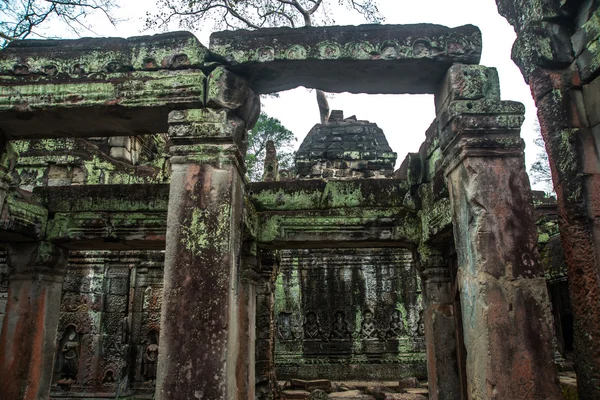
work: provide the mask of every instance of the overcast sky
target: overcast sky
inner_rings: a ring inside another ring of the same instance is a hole
[[[433,23],[454,27],[472,23],[481,29],[483,37],[483,52],[480,64],[497,68],[499,73],[503,100],[521,101],[526,107],[526,120],[522,130],[522,136],[526,143],[526,162],[528,166],[535,160],[535,154],[540,150],[532,143],[535,137],[534,124],[536,111],[529,89],[516,66],[510,58],[512,44],[516,37],[513,29],[504,18],[499,15],[494,0],[422,0],[418,2],[406,0],[379,0],[379,8],[387,24]],[[434,118],[433,95],[374,95],[342,93],[333,95],[329,100],[330,109],[343,109],[345,116],[355,115],[359,119],[375,122],[383,129],[393,150],[398,153],[398,166],[408,152],[416,152],[424,139],[424,133]],[[297,136],[299,145],[312,126],[320,120],[314,92],[309,92],[304,87],[280,93],[280,98],[268,98],[263,100],[263,110],[279,120]],[[93,32],[99,36],[118,36],[125,37],[158,32],[145,30],[143,20],[146,13],[154,8],[154,0],[120,0],[120,8],[113,13],[124,21],[112,26],[99,14],[93,20]],[[350,25],[364,23],[360,15],[335,8],[337,25]],[[193,33],[207,46],[210,33],[210,25]],[[74,36],[73,32],[63,32],[60,36]],[[82,32],[82,36],[92,36],[91,32]]]

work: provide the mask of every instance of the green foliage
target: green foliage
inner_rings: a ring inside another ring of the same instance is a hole
[[[242,0],[157,0],[158,13],[147,15],[146,24],[148,28],[154,28],[157,24],[166,29],[173,22],[177,22],[180,28],[195,30],[199,26],[205,24],[209,21],[213,21],[215,27],[221,29],[230,29],[245,28],[255,29],[284,26],[294,27],[301,26],[311,26],[315,23],[328,25],[335,24],[332,9],[337,4],[359,13],[364,16],[367,21],[373,23],[382,22],[383,16],[379,13],[376,0]]]
[[[269,140],[273,141],[277,151],[277,155],[280,170],[285,169],[289,170],[293,168],[293,161],[295,153],[293,150],[293,143],[297,140],[293,133],[281,124],[279,120],[269,116],[263,112],[260,116],[254,128],[249,132],[248,143],[248,150],[246,156],[246,163],[248,170],[248,175],[251,181],[261,181],[264,170],[264,160],[266,153],[266,145]]]
[[[550,193],[554,192],[551,172],[549,164],[548,155],[545,149],[544,141],[541,135],[541,131],[539,123],[536,123],[534,129],[537,133],[537,137],[534,139],[534,143],[539,149],[538,153],[537,153],[535,162],[530,166],[530,171],[534,184],[542,183],[546,192]]]
[[[83,29],[90,31],[89,26],[85,24],[86,18],[94,15],[98,12],[102,14],[114,25],[115,21],[110,12],[116,5],[117,0],[0,0],[0,48],[15,40],[23,39],[35,34],[38,27],[53,20],[61,22],[75,32],[79,32]]]

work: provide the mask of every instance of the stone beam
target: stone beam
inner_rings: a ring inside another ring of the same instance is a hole
[[[250,200],[259,212],[268,211],[321,210],[340,208],[388,207],[405,207],[410,210],[408,195],[409,187],[406,180],[392,179],[367,179],[356,181],[328,181],[316,179],[312,180],[283,181],[279,182],[257,182],[249,184]]]
[[[336,247],[353,247],[360,243],[365,246],[410,246],[418,241],[420,234],[420,222],[415,214],[402,208],[342,208],[322,211],[315,210],[267,212],[260,212],[258,218],[258,241],[260,246],[266,248],[306,248],[310,243],[310,247],[325,247],[335,243]]]
[[[53,187],[47,186],[34,188],[34,198],[47,208],[50,213],[111,212],[145,212],[166,213],[168,205],[169,184],[120,184],[118,185],[89,185],[57,186]]]
[[[110,249],[114,250],[135,249],[164,249],[165,243],[168,196],[168,185],[154,184],[139,184],[137,185],[94,185],[59,187],[38,187],[34,189],[34,196],[48,209],[51,216],[48,222],[45,239],[71,249]]]
[[[210,40],[210,50],[224,58],[230,65],[230,70],[248,78],[252,89],[259,94],[275,92],[302,86],[321,89],[330,92],[373,93],[434,93],[438,84],[452,63],[478,64],[481,53],[481,34],[478,28],[471,25],[454,28],[428,24],[414,25],[376,25],[320,27],[263,29],[255,31],[228,31],[213,33]]]
[[[52,77],[40,77],[30,80],[14,77],[0,76],[0,114],[2,118],[0,129],[8,139],[22,139],[72,137],[118,136],[129,136],[156,133],[164,133],[168,128],[166,121],[169,111],[175,108],[201,107],[204,100],[204,84],[206,77],[202,71],[184,70],[186,71],[142,71],[107,73],[92,77],[88,76],[70,78],[68,83]]]
[[[209,51],[189,32],[175,32],[166,34],[128,38],[87,38],[75,40],[28,40],[14,42],[0,52],[0,129],[8,139],[101,136],[127,136],[139,134],[167,132],[167,113],[174,108],[197,108],[204,104],[205,74],[199,69],[204,63]]]

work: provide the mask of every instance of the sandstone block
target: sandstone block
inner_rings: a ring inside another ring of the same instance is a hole
[[[110,149],[110,154],[109,152],[110,157],[111,157],[120,161],[129,162],[131,162],[131,152],[126,149],[122,147],[114,147]]]
[[[498,101],[500,100],[500,87],[498,74],[496,69],[478,65],[472,65],[454,64],[448,71],[435,97],[436,112],[439,112],[448,102],[456,100],[473,100],[488,99]]]
[[[377,400],[383,400],[388,394],[392,394],[397,392],[396,391],[388,387],[380,385],[375,385],[377,386],[370,386],[366,388],[365,393],[371,395]]]
[[[248,95],[249,89],[246,79],[236,74],[229,71],[222,66],[219,66],[212,71],[207,78],[206,106],[213,108],[226,108],[232,110],[236,110],[244,104]]]
[[[529,25],[520,33],[513,47],[512,58],[519,67],[527,82],[532,71],[539,67],[544,68],[559,69],[568,67],[574,60],[570,36],[567,30],[564,26],[548,22],[537,22]]]
[[[424,396],[419,394],[403,393],[397,393],[393,394],[387,394],[384,400],[427,400],[427,397]]]
[[[352,390],[350,391],[341,392],[333,393],[329,394],[329,399],[336,399],[357,400],[376,400],[373,396],[366,394],[359,390]]]
[[[305,390],[284,390],[283,393],[285,399],[288,400],[304,400],[309,399],[311,393]]]
[[[417,378],[413,377],[408,377],[410,378],[406,378],[399,381],[399,385],[398,385],[400,389],[413,388],[419,388],[420,384]]]
[[[230,71],[249,77],[250,87],[258,94],[275,92],[302,86],[317,88],[330,92],[375,93],[434,93],[436,86],[451,65],[455,63],[478,64],[481,52],[481,34],[478,28],[471,25],[453,28],[429,24],[412,25],[367,25],[348,27],[343,26],[263,29],[255,31],[244,30],[216,32],[211,35],[210,49],[230,62]]]
[[[314,390],[310,393],[309,400],[328,400],[329,397],[328,396],[327,392],[324,391],[319,389],[315,389],[317,390]]]
[[[108,138],[108,142],[109,146],[114,147],[123,147],[130,151],[131,147],[131,137],[127,136],[115,136],[117,137],[112,137]]]

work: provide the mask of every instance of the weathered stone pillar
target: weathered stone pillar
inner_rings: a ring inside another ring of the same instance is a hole
[[[559,225],[569,280],[569,289],[574,322],[574,347],[579,399],[594,400],[600,398],[600,313],[600,161],[598,153],[600,133],[600,112],[598,96],[600,92],[600,54],[598,21],[600,16],[600,3],[590,0],[578,2],[525,2],[513,0],[496,0],[500,14],[507,18],[517,33],[512,56],[530,86],[538,111],[542,135],[545,143],[558,203]]]
[[[447,261],[440,255],[429,257],[421,263],[422,270],[425,334],[426,339],[429,396],[430,400],[454,400],[460,398],[460,381],[456,332],[450,280]]]
[[[458,65],[452,67],[446,79],[448,98],[438,111],[440,126],[440,145],[444,153],[453,217],[454,236],[458,258],[458,278],[463,318],[464,339],[467,350],[467,376],[470,399],[560,399],[560,392],[552,352],[552,319],[544,275],[537,250],[537,234],[534,222],[532,198],[524,163],[523,142],[519,136],[525,108],[519,103],[499,101],[499,90],[488,90],[498,84],[494,69]]]
[[[246,318],[238,302],[244,295],[241,291],[241,238],[243,199],[243,155],[240,151],[246,136],[244,121],[232,115],[229,110],[198,109],[171,112],[169,134],[173,144],[170,149],[172,170],[168,213],[164,281],[164,289],[156,393],[156,398],[164,400],[217,399],[248,399],[246,384],[248,363],[246,345],[239,340],[240,319]]]
[[[259,400],[269,400],[275,398],[277,387],[277,382],[275,376],[275,362],[274,358],[275,344],[275,322],[274,309],[275,303],[274,288],[274,284],[276,277],[278,260],[274,252],[270,251],[263,251],[260,258],[261,264],[261,280],[257,288],[256,313],[256,398]]]
[[[13,146],[0,135],[0,214],[1,212],[10,186],[13,180],[10,174],[13,169],[18,157]]]
[[[238,377],[238,392],[242,395],[238,398],[255,399],[256,379],[255,355],[256,333],[256,316],[258,287],[260,287],[261,278],[258,272],[258,261],[254,252],[248,252],[246,248],[244,251],[244,267],[242,283],[240,286],[240,294],[238,297],[238,307],[240,315],[237,340],[240,344],[240,353],[237,358],[245,361],[245,368],[239,368],[240,371],[245,371],[245,377],[242,376]]]
[[[67,251],[48,242],[11,244],[8,247],[8,263],[10,270],[8,302],[0,339],[0,392],[3,399],[36,400],[48,398],[51,382],[62,287],[67,260]]]

